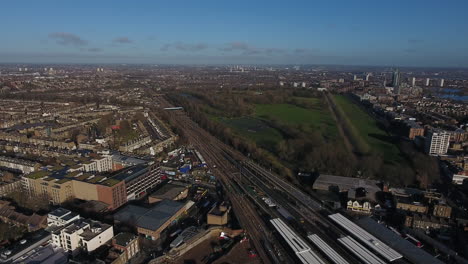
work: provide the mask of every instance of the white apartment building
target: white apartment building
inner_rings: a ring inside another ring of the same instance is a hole
[[[70,171],[74,171],[93,172],[105,172],[110,171],[113,169],[113,165],[112,156],[111,156],[105,155],[107,156],[103,156],[96,158],[94,158],[88,161],[83,162],[83,163],[75,168],[70,169]]]
[[[112,170],[112,157],[110,156],[103,156],[99,158],[95,158],[89,163],[84,163],[84,168],[86,172],[95,171],[99,172],[103,172]]]
[[[113,226],[88,219],[78,218],[80,219],[74,221],[55,230],[52,234],[52,242],[53,244],[66,250],[72,252],[79,248],[83,248],[89,252],[91,252],[109,241],[114,237]]]
[[[433,129],[428,131],[428,134],[426,138],[425,147],[426,153],[433,156],[441,155],[445,155],[447,153],[449,145],[450,139],[450,133],[447,133],[449,132],[438,129]]]
[[[27,174],[36,171],[40,164],[26,160],[8,157],[4,156],[0,156],[0,167],[3,167],[11,169],[20,171],[25,174]]]
[[[54,226],[59,227],[67,225],[81,218],[80,217],[79,215],[66,209],[62,208],[58,208],[48,214],[47,221],[47,225],[50,227]]]

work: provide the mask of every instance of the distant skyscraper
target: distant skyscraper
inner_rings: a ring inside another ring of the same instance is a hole
[[[357,78],[357,74],[356,76],[355,74],[353,80],[355,80],[356,82]]]
[[[392,86],[395,87],[399,87],[400,83],[400,73],[399,69],[397,69],[393,72],[392,79]]]
[[[367,73],[366,76],[365,80],[368,81],[369,81],[370,77],[370,73]]]
[[[444,79],[441,79],[440,82],[440,87],[444,87]]]
[[[426,81],[425,86],[429,86],[430,84],[430,78],[426,78]]]
[[[392,81],[392,87],[395,89],[393,90],[395,94],[400,94],[400,78],[401,78],[399,69],[397,69],[393,72]]]
[[[415,87],[416,82],[416,78],[414,76],[412,79],[412,87]]]

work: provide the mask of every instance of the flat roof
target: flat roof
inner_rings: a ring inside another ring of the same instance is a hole
[[[146,208],[132,205],[128,205],[114,215],[114,219],[121,222],[129,222],[141,228],[152,230],[157,230],[161,226],[181,209],[186,204],[170,200],[163,200],[154,206],[150,208]]]
[[[316,252],[311,249],[307,243],[300,237],[282,220],[277,218],[269,220],[272,224],[285,240],[293,250],[302,263],[309,264],[324,264],[325,262],[320,258]]]
[[[58,208],[50,212],[49,214],[54,216],[61,217],[67,214],[71,213],[71,211],[67,209],[61,207],[59,208]]]
[[[150,193],[150,197],[155,197],[163,199],[173,199],[186,189],[186,187],[170,183],[167,183],[163,185],[158,189],[151,194]]]
[[[338,186],[341,191],[348,191],[349,189],[353,189],[362,187],[369,191],[373,191],[376,192],[382,189],[377,185],[380,181],[365,179],[348,177],[331,175],[320,175],[316,180],[313,185],[313,189],[327,190],[331,186]]]
[[[132,241],[137,238],[137,236],[131,233],[125,232],[123,232],[118,234],[114,237],[115,243],[116,244],[124,247],[126,246]]]
[[[357,224],[376,237],[380,239],[386,243],[390,246],[394,248],[399,252],[407,259],[413,263],[420,264],[430,263],[437,264],[443,264],[443,262],[406,240],[381,224],[378,223],[374,220],[368,217],[357,220]]]
[[[327,216],[339,225],[346,230],[352,235],[380,255],[386,259],[391,262],[398,259],[404,257],[398,252],[375,237],[362,228],[357,225],[353,222],[339,213]]]
[[[140,165],[135,165],[124,169],[113,176],[110,178],[115,179],[121,181],[129,182],[142,175],[148,171],[149,167],[148,165],[144,164],[138,164]]]

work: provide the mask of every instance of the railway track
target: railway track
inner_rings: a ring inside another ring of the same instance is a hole
[[[310,234],[317,233],[349,260],[355,260],[335,239],[345,235],[343,231],[337,227],[325,216],[331,212],[319,202],[292,184],[248,159],[241,153],[222,142],[201,127],[182,112],[172,112],[170,117],[176,119],[179,127],[192,145],[199,150],[209,164],[217,166],[211,169],[222,183],[235,211],[240,223],[248,233],[255,248],[264,263],[290,263],[291,259],[285,260],[287,254],[278,256],[277,252],[285,252],[283,246],[275,242],[275,238],[259,215],[254,202],[245,197],[245,193],[239,190],[239,186],[247,182],[241,178],[236,178],[239,173],[255,186],[261,189],[283,207],[305,220],[303,224]],[[273,242],[276,252],[272,252],[264,246],[265,241]],[[277,212],[270,212],[271,217],[278,217]],[[302,236],[307,239],[307,233],[302,231]],[[164,102],[165,107],[171,106],[168,102]],[[323,216],[320,211],[325,212]],[[278,261],[278,257],[283,260]]]
[[[232,180],[233,175],[236,171],[236,168],[224,160],[220,146],[220,142],[210,134],[201,128],[187,116],[175,113],[170,116],[177,121],[191,145],[195,147],[204,157],[208,164],[217,166],[211,169],[214,174],[219,179],[223,186],[241,225],[245,229],[249,236],[251,241],[263,263],[276,263],[277,256],[271,256],[272,252],[265,248],[264,244],[271,239],[271,235],[252,203],[241,193],[236,190],[237,188]]]

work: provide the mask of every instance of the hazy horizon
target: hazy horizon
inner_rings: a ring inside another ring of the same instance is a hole
[[[464,13],[468,8],[468,2],[454,1],[450,5],[437,1],[393,1],[386,4],[368,0],[357,3],[346,1],[318,2],[304,1],[283,2],[277,1],[238,1],[231,3],[212,1],[194,2],[164,1],[159,2],[141,1],[136,4],[123,1],[75,2],[48,1],[23,3],[9,2],[3,3],[3,25],[0,29],[3,40],[0,44],[0,63],[107,63],[158,64],[256,64],[260,65],[285,64],[362,65],[413,67],[468,67],[468,36],[463,33],[468,25],[468,19]]]

